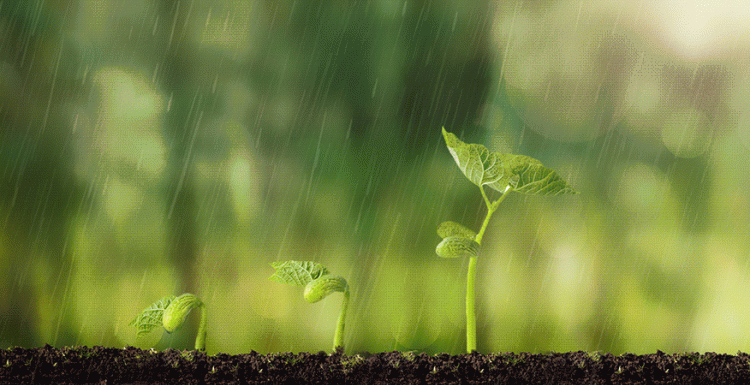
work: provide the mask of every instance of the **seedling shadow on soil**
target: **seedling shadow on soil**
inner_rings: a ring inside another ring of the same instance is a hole
[[[223,354],[209,355],[197,350],[143,350],[136,348],[75,347],[58,349],[48,345],[41,348],[12,348],[0,350],[0,383],[197,383],[214,384],[237,383],[335,383],[353,384],[386,383],[398,384],[415,383],[434,384],[457,383],[510,383],[547,384],[552,383],[619,384],[750,383],[750,367],[747,353],[732,355],[709,353],[668,354],[661,352],[644,355],[625,354],[617,356],[595,352],[550,353],[546,354],[506,353],[483,355],[476,352],[459,355],[439,354],[433,356],[400,351],[372,354],[344,355],[340,349],[334,353],[282,353],[262,354],[252,351],[248,354],[233,355]]]

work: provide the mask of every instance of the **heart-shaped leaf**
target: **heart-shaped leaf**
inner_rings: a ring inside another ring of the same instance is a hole
[[[282,262],[274,262],[270,264],[276,271],[269,279],[276,282],[300,286],[304,286],[313,280],[318,278],[324,275],[329,274],[327,269],[320,264],[308,261],[284,261]]]
[[[453,236],[461,236],[472,240],[476,237],[476,233],[470,229],[458,223],[451,221],[445,221],[440,224],[437,230],[438,235],[442,238]]]
[[[447,236],[436,246],[436,252],[439,257],[446,258],[473,257],[477,257],[479,250],[479,244],[472,239],[461,236]]]
[[[547,168],[538,160],[524,155],[506,154],[489,151],[485,146],[478,144],[468,144],[461,141],[454,134],[447,132],[444,127],[442,131],[448,149],[459,167],[464,174],[471,182],[480,187],[485,185],[499,192],[504,192],[509,185],[513,191],[525,194],[545,195],[576,194],[575,190],[566,183],[554,170]]]

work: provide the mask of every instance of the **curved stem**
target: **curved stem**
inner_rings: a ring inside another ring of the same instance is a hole
[[[196,338],[195,347],[196,350],[205,350],[206,333],[207,319],[207,315],[205,306],[202,302],[199,306],[201,313],[201,318],[197,336]]]
[[[337,326],[334,337],[333,346],[334,353],[339,346],[343,349],[344,345],[343,343],[346,313],[348,305],[349,299],[349,290],[347,286],[343,292],[343,298],[341,311],[338,320]]]
[[[475,291],[476,271],[477,257],[470,257],[467,275],[466,300],[466,331],[467,353],[470,353],[476,349],[476,326]],[[488,226],[489,221],[492,215],[497,209],[499,205],[505,198],[510,190],[510,186],[507,186],[502,196],[495,201],[491,203],[482,186],[480,186],[480,190],[488,209],[488,211],[483,222],[482,226],[473,240],[481,245],[482,238]]]

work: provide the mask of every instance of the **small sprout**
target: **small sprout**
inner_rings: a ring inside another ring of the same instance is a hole
[[[194,353],[193,351],[184,351],[181,353],[181,357],[187,361],[192,362],[195,360]]]
[[[597,351],[592,351],[594,352],[590,352],[587,354],[589,358],[593,360],[595,362],[600,362],[602,357],[601,352]]]
[[[343,358],[342,361],[341,360],[344,369],[344,373],[347,374],[351,372],[354,368],[360,365],[365,361],[363,357],[361,355],[357,354],[358,355],[351,356],[347,358]]]
[[[164,297],[147,308],[139,315],[129,323],[138,329],[137,335],[147,334],[157,327],[162,326],[167,332],[171,333],[178,329],[184,322],[188,314],[195,308],[201,308],[201,320],[195,344],[195,349],[200,350],[205,350],[206,330],[206,326],[207,318],[204,303],[196,296],[189,293],[185,293],[177,297],[172,296]],[[151,348],[152,355],[155,351]]]
[[[340,314],[334,338],[333,347],[334,353],[339,347],[343,348],[343,336],[345,324],[345,319],[349,298],[349,289],[347,281],[342,277],[330,275],[326,268],[317,263],[308,261],[283,261],[270,263],[276,271],[269,279],[276,282],[305,287],[303,294],[306,301],[310,303],[316,303],[331,294],[337,292],[342,292],[344,297]]]

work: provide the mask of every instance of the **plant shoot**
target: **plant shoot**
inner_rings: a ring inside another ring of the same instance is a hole
[[[205,350],[206,330],[207,318],[204,303],[196,296],[189,293],[185,293],[177,297],[173,296],[165,297],[154,303],[147,308],[139,315],[128,324],[137,327],[137,335],[147,334],[157,327],[162,326],[168,333],[172,333],[181,326],[192,309],[197,308],[201,308],[201,319],[197,337],[195,343],[195,350]]]
[[[343,292],[343,297],[342,308],[339,316],[333,342],[333,349],[335,352],[337,348],[343,348],[343,338],[346,314],[349,298],[349,288],[346,280],[342,277],[330,275],[326,268],[317,263],[308,261],[283,261],[270,263],[276,271],[269,279],[276,282],[304,287],[303,295],[305,300],[310,303],[318,302],[327,296],[335,292]]]
[[[442,132],[448,149],[459,168],[469,181],[478,186],[487,208],[487,213],[478,234],[464,226],[455,222],[447,221],[440,224],[436,232],[443,239],[436,247],[436,254],[443,258],[469,257],[466,288],[466,339],[468,354],[476,349],[476,333],[475,288],[476,268],[481,242],[491,217],[508,193],[514,191],[525,194],[549,196],[578,193],[554,171],[543,166],[539,160],[527,156],[492,152],[482,145],[464,143],[453,134],[448,132],[443,128]],[[483,187],[486,186],[503,194],[492,202]]]

